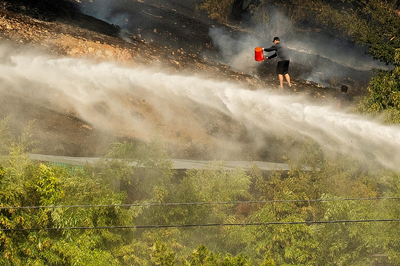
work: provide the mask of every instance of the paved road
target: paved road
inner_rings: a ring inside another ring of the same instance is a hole
[[[226,170],[232,170],[238,168],[248,169],[256,165],[259,169],[267,171],[280,170],[286,171],[290,170],[289,165],[281,163],[276,163],[256,161],[223,161]],[[34,154],[30,154],[30,159],[33,160],[48,162],[52,162],[73,165],[78,165],[93,164],[101,160],[101,158],[93,157],[76,157],[58,156],[48,155]],[[218,161],[208,161],[194,160],[176,159],[172,159],[173,169],[202,169],[212,165],[218,164]],[[310,167],[305,167],[304,171],[305,170],[310,170]],[[133,166],[137,164],[132,163]]]

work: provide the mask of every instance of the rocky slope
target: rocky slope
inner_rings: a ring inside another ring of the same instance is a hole
[[[270,74],[264,75],[262,79],[240,72],[235,72],[227,66],[200,56],[200,52],[205,48],[212,54],[217,55],[207,34],[204,30],[195,34],[198,39],[194,41],[202,44],[195,49],[190,49],[179,42],[180,47],[145,41],[138,36],[121,36],[118,27],[79,12],[75,5],[68,2],[61,1],[56,5],[44,0],[35,2],[20,0],[18,1],[3,1],[0,6],[0,43],[10,45],[17,49],[26,49],[27,46],[57,55],[78,58],[85,58],[96,61],[115,61],[130,67],[142,65],[161,66],[168,72],[177,73],[184,71],[194,71],[199,72],[203,75],[239,83],[250,90],[262,88],[267,85],[274,87],[277,82],[275,75]],[[72,112],[68,113],[59,112],[39,102],[32,101],[2,87],[0,101],[0,110],[2,114],[11,116],[13,129],[18,132],[30,121],[35,120],[35,126],[42,153],[75,156],[94,156],[104,154],[111,142],[123,139],[134,139],[134,136],[105,132],[101,129],[95,127]],[[320,101],[327,98],[335,98],[338,90],[332,90],[311,82],[293,78],[295,87],[285,89],[285,93],[295,93],[306,94]],[[209,134],[218,127],[219,134],[241,136],[242,142],[246,144],[246,128],[221,114],[212,114],[220,119],[212,124]],[[174,151],[176,157],[188,157],[203,158],[204,143],[198,143],[194,145],[180,143]],[[175,18],[177,22],[196,25],[191,30],[201,29],[196,18],[192,21],[176,12],[174,17],[169,17],[170,21]],[[180,131],[179,134],[191,139],[197,138],[196,134]],[[181,34],[181,29],[170,29],[170,35],[175,38]],[[155,17],[155,12],[141,12],[142,16]],[[157,34],[156,27],[153,32]]]

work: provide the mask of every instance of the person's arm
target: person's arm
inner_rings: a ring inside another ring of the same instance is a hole
[[[272,46],[269,48],[263,48],[264,51],[269,52],[275,51],[275,53],[270,56],[266,57],[265,56],[265,60],[267,60],[277,57],[277,52],[276,54],[277,48],[274,44],[274,46]]]
[[[265,58],[267,59],[271,59],[277,57],[277,53],[276,52],[272,55]]]
[[[277,47],[274,45],[269,48],[263,48],[264,51],[268,52],[277,51]]]

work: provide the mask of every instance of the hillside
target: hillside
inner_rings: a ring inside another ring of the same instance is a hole
[[[47,1],[22,1],[4,1],[0,7],[0,41],[3,58],[8,58],[9,54],[22,54],[27,50],[43,53],[59,58],[83,58],[95,63],[104,62],[117,62],[120,66],[133,67],[145,66],[162,68],[164,72],[174,74],[193,73],[225,82],[234,82],[249,90],[275,89],[277,84],[273,66],[265,65],[260,75],[254,75],[235,70],[218,60],[220,53],[213,44],[208,31],[210,27],[220,26],[230,32],[242,31],[239,27],[227,24],[220,25],[206,18],[192,17],[179,13],[179,9],[153,4],[146,4],[141,1],[133,1],[134,9],[145,20],[164,18],[164,22],[156,26],[140,29],[143,35],[152,32],[160,37],[153,39],[139,35],[121,34],[120,27],[81,13],[77,3],[60,1],[57,5]],[[31,121],[35,121],[35,132],[39,140],[39,146],[42,153],[72,156],[95,156],[104,154],[111,142],[125,140],[143,140],[136,134],[125,130],[122,125],[107,129],[93,125],[72,108],[61,109],[44,97],[27,97],[7,88],[7,82],[4,82],[0,103],[1,114],[11,116],[13,129],[18,132]],[[202,113],[214,118],[197,131],[195,127],[183,127],[178,129],[174,123],[164,124],[158,121],[160,114],[142,99],[131,99],[132,112],[160,124],[174,156],[182,158],[207,158],[210,151],[219,147],[213,147],[213,141],[222,136],[230,141],[239,140],[243,146],[258,146],[252,140],[246,127],[220,112],[212,110],[199,110],[197,106],[183,107],[175,112],[183,116],[192,115],[205,124],[205,120],[198,114]],[[288,94],[304,95],[319,102],[329,99],[334,100],[338,94],[337,88],[324,87],[319,84],[299,78],[304,65],[294,65],[292,69],[294,86],[279,93]],[[259,151],[254,154],[233,153],[219,159],[266,159],[263,148],[258,147]],[[100,104],[96,107],[106,112],[108,107]],[[279,161],[283,154],[268,158]],[[170,25],[180,25],[175,28]],[[166,42],[156,42],[161,39]]]

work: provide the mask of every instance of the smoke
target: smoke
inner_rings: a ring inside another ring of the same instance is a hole
[[[259,7],[252,16],[255,18],[264,16],[268,13],[268,24],[254,23],[250,24],[243,21],[244,31],[238,31],[225,26],[211,26],[208,32],[213,44],[219,51],[219,60],[223,63],[228,65],[234,70],[253,75],[261,74],[267,62],[254,62],[254,47],[271,47],[273,37],[280,36],[282,41],[290,50],[292,77],[315,82],[324,86],[339,87],[344,83],[353,83],[357,81],[364,83],[369,82],[371,75],[371,69],[388,67],[366,54],[368,48],[358,46],[348,40],[327,34],[323,32],[305,32],[297,31],[290,19],[278,10],[269,6],[266,11]],[[119,26],[122,30],[122,36],[126,31],[149,42],[156,41],[163,45],[176,43],[178,46],[182,46],[182,39],[189,44],[191,39],[184,39],[192,33],[188,31],[183,37],[182,33],[185,29],[173,24],[168,24],[171,29],[176,26],[176,32],[163,34],[155,33],[154,29],[163,28],[163,24],[172,22],[166,16],[174,15],[176,10],[189,17],[194,16],[195,1],[170,0],[161,2],[156,0],[145,1],[109,0],[98,0],[94,1],[84,0],[80,6],[83,13]],[[203,56],[209,57],[207,51],[203,51]],[[267,63],[276,64],[276,59]],[[166,9],[173,13],[165,13]]]
[[[198,76],[169,74],[152,68],[123,66],[111,62],[95,63],[87,60],[70,58],[60,58],[37,54],[17,52],[8,47],[0,46],[1,61],[0,68],[0,94],[12,93],[28,99],[32,104],[41,105],[61,113],[72,112],[95,127],[122,135],[132,136],[146,141],[156,134],[162,134],[167,141],[177,140],[188,145],[193,141],[201,143],[212,143],[217,146],[221,156],[240,150],[241,144],[239,140],[228,137],[226,131],[219,134],[210,134],[210,124],[219,125],[221,115],[227,117],[230,123],[240,124],[251,130],[256,129],[266,135],[270,134],[299,136],[299,138],[311,138],[320,144],[325,150],[355,156],[369,163],[375,162],[385,167],[400,170],[400,128],[396,126],[387,126],[361,116],[338,111],[333,105],[317,105],[302,97],[277,94],[267,88],[258,90],[248,90],[235,83],[215,81]]]
[[[143,13],[139,10],[138,5],[140,5],[137,1],[133,1],[117,0],[113,1],[109,0],[98,0],[94,1],[90,0],[82,0],[79,5],[81,12],[85,14],[106,22],[111,24],[119,26],[121,30],[120,34],[124,39],[129,40],[129,38],[125,38],[126,35],[131,34],[138,34],[138,31],[136,29],[143,26],[146,22],[144,18],[142,17]],[[147,20],[147,24],[150,24],[150,20]]]
[[[261,42],[249,34],[242,34],[238,36],[234,36],[233,34],[230,34],[226,28],[220,28],[210,28],[209,34],[213,41],[214,46],[219,49],[219,52],[222,57],[221,62],[230,66],[234,70],[238,71],[242,71],[249,74],[254,75],[258,73],[257,67],[259,66],[259,63],[254,60],[254,48],[260,46]]]
[[[367,48],[356,45],[352,42],[343,38],[336,37],[323,32],[298,32],[289,18],[274,8],[270,8],[268,13],[269,17],[268,24],[254,24],[250,26],[244,31],[231,32],[221,27],[211,28],[210,33],[213,43],[220,51],[222,57],[221,61],[229,65],[236,70],[251,74],[258,73],[260,66],[264,63],[254,62],[254,47],[268,47],[272,46],[273,37],[278,36],[281,38],[281,42],[289,49],[292,67],[304,70],[298,74],[297,78],[315,82],[325,86],[329,86],[331,80],[356,80],[368,82],[371,75],[371,70],[375,68],[382,69],[388,68],[384,64],[377,61],[367,54]],[[256,12],[261,13],[266,11],[260,9]],[[265,53],[266,57],[271,53]]]
[[[120,22],[124,20],[119,19],[120,13],[118,12],[120,8],[124,9],[124,5],[120,2],[124,1],[96,0],[97,1],[85,0],[81,1],[79,6],[82,12],[86,14],[107,22],[113,24],[120,26],[124,25]]]

